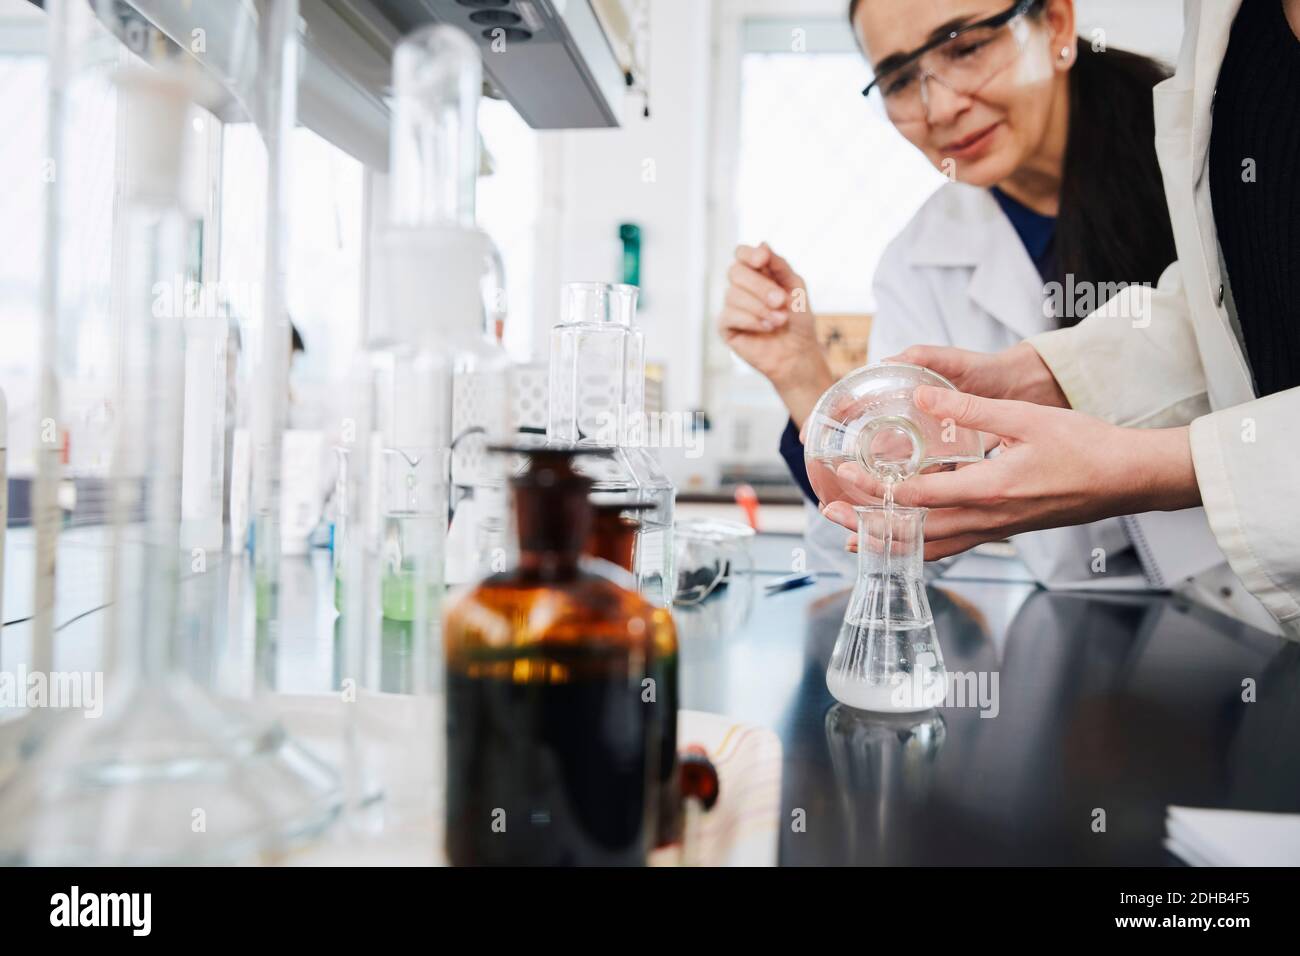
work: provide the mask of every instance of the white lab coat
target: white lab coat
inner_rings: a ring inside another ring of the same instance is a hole
[[[1075,408],[1117,423],[1153,427],[1191,424],[1191,448],[1198,485],[1212,530],[1232,569],[1291,638],[1300,637],[1300,387],[1258,399],[1235,320],[1212,211],[1207,165],[1215,86],[1240,0],[1186,1],[1184,37],[1176,75],[1155,87],[1156,142],[1179,257],[1154,290],[1130,290],[1127,310],[1103,309],[1075,327],[1046,334],[1032,340]],[[1299,303],[1288,321],[1300,321]]]

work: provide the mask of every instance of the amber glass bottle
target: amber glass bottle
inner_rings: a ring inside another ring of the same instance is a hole
[[[681,839],[684,815],[677,748],[677,713],[680,706],[678,642],[672,616],[668,609],[656,606],[654,610],[655,622],[650,673],[654,680],[654,700],[647,703],[654,712],[654,730],[658,738],[658,815],[655,840],[656,847],[663,847]],[[596,503],[594,526],[586,545],[587,554],[614,563],[630,574],[633,570],[636,538],[640,525],[630,514],[651,506],[615,502]]]
[[[593,524],[589,480],[573,471],[571,450],[526,448],[530,466],[512,481],[519,545],[519,566],[486,579],[448,607],[445,626],[447,733],[447,851],[454,865],[643,865],[654,840],[657,811],[659,730],[656,709],[643,702],[658,621],[655,608],[637,594],[582,566],[581,556]]]

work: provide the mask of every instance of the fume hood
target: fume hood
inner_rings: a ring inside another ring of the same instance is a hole
[[[386,168],[389,83],[392,51],[399,38],[422,25],[440,21],[465,30],[481,48],[487,94],[508,100],[534,129],[618,127],[626,88],[642,80],[633,32],[632,0],[304,0],[301,7],[302,53],[299,99],[299,121],[372,167]],[[124,20],[132,7],[178,47],[201,58],[230,87],[237,89],[247,69],[246,40],[235,27],[241,18],[213,16],[219,7],[185,0],[133,0],[116,8]]]

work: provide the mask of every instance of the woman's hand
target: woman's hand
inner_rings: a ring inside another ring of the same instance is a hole
[[[1188,428],[1128,430],[1073,411],[1018,401],[996,400],[934,387],[919,387],[914,398],[928,414],[1000,436],[1003,446],[998,456],[950,471],[915,476],[895,486],[895,501],[899,506],[932,508],[925,525],[927,561],[958,554],[978,544],[1027,531],[1084,523],[1118,515],[1194,507],[1201,504],[1190,448]],[[836,475],[858,503],[875,502],[884,488],[856,465],[842,465]],[[851,529],[857,529],[856,516],[848,502],[834,502],[822,508],[827,517]]]
[[[735,353],[773,383],[797,425],[801,426],[833,378],[815,333],[814,318],[809,306],[806,284],[782,257],[778,256],[765,243],[755,247],[740,245],[728,274],[729,284],[718,326],[723,340]]]
[[[885,360],[922,366],[938,373],[953,383],[960,391],[987,398],[1016,400],[1060,408],[1070,408],[1069,403],[1051,371],[1034,347],[1027,342],[1022,342],[999,353],[983,353],[950,347],[930,346],[914,346],[897,355]]]

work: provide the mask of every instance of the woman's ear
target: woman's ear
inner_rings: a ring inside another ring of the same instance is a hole
[[[1057,70],[1068,70],[1073,64],[1076,57],[1077,45],[1077,26],[1074,0],[1047,0],[1043,13],[1043,24],[1049,36],[1049,49],[1053,64]]]

